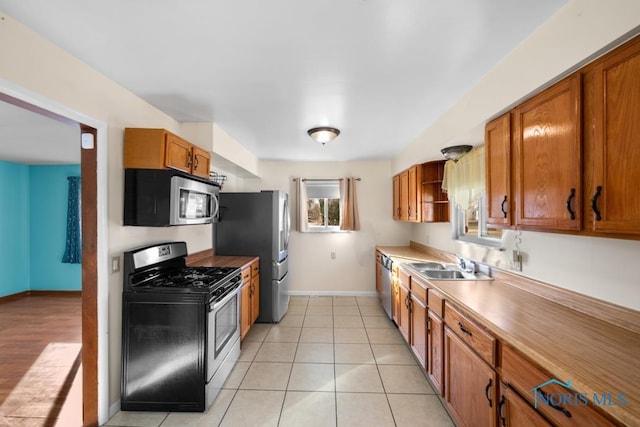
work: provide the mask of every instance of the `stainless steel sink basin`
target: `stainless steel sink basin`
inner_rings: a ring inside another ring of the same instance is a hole
[[[429,278],[438,279],[466,279],[463,273],[459,271],[453,270],[424,270],[420,272]]]
[[[493,280],[491,277],[482,273],[475,273],[464,271],[457,265],[453,264],[433,262],[414,262],[412,263],[407,263],[407,265],[427,278],[437,280]]]
[[[408,265],[416,270],[420,271],[427,270],[444,270],[447,268],[444,264],[436,262],[417,262],[413,263],[409,263]]]

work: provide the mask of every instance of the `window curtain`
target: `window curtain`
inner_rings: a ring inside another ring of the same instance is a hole
[[[341,222],[340,229],[348,231],[356,231],[360,229],[359,215],[358,210],[356,192],[356,182],[355,178],[349,177],[345,177],[340,180],[340,196],[341,210],[340,208]]]
[[[471,203],[479,199],[485,191],[485,173],[484,146],[480,146],[469,152],[456,162],[450,160],[445,163],[444,177],[442,184],[442,188],[448,195],[448,199],[463,209],[467,209]]]
[[[67,178],[68,180],[67,229],[66,238],[66,246],[62,261],[64,263],[79,264],[82,260],[82,241],[81,218],[81,177],[75,176],[71,176]]]
[[[308,223],[307,200],[307,190],[306,185],[302,177],[298,177],[300,178],[296,178],[296,195],[297,199],[296,208],[296,229],[300,232],[308,232]]]

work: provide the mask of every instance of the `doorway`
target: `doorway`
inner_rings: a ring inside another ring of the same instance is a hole
[[[0,101],[2,101],[77,128],[79,137],[78,144],[80,151],[80,167],[82,179],[81,189],[82,243],[82,282],[81,303],[82,347],[81,351],[82,363],[82,413],[84,427],[98,425],[98,298],[98,183],[97,164],[98,132],[95,128],[63,116],[4,93],[0,93]]]

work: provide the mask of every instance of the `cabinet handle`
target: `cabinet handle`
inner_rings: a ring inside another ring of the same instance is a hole
[[[192,154],[189,152],[187,155],[187,167],[189,167],[190,168],[192,164]]]
[[[602,191],[602,186],[596,186],[596,191],[594,195],[591,200],[591,207],[597,221],[601,221],[602,219],[600,211],[598,209],[597,203]]]
[[[401,209],[399,206],[397,209],[397,216],[400,217],[401,213]]]
[[[472,332],[466,328],[464,326],[461,322],[458,322],[458,326],[461,331],[466,334],[470,336],[472,336]]]
[[[505,195],[503,200],[501,204],[501,210],[504,216],[504,218],[507,218],[507,213],[505,205],[506,205],[507,201],[507,195]]]
[[[572,201],[575,197],[576,192],[575,188],[571,188],[569,197],[568,198],[566,202],[566,206],[570,216],[571,221],[576,219],[575,213],[572,209]]]
[[[199,160],[198,161],[199,157],[198,156],[194,156],[194,169],[197,169],[198,168]]]
[[[554,404],[549,397],[549,395],[541,389],[537,390],[543,397],[545,401],[546,402],[547,402],[549,406],[558,411],[563,413],[567,418],[571,418],[572,416],[571,412],[562,406],[560,405]]]
[[[506,427],[506,420],[503,414],[503,412],[502,410],[505,403],[505,399],[504,395],[502,395],[499,403],[498,410],[498,414],[501,421],[502,426],[505,427]]]
[[[432,318],[428,317],[426,319],[426,325],[427,333],[431,333],[431,319]]]
[[[408,217],[411,217],[411,209],[412,208],[408,207]]]
[[[492,407],[492,401],[490,397],[489,396],[489,391],[492,385],[492,379],[490,378],[488,383],[485,389],[485,396],[487,399],[489,403],[489,407]]]

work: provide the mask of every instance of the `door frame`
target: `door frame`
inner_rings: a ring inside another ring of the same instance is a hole
[[[109,395],[108,308],[108,237],[107,184],[107,127],[105,123],[93,119],[38,95],[31,93],[0,78],[0,100],[79,128],[78,146],[81,151],[83,252],[82,273],[82,346],[83,380],[83,426],[96,426],[107,421],[109,416]],[[93,148],[81,148],[81,133],[89,133],[93,135]]]

